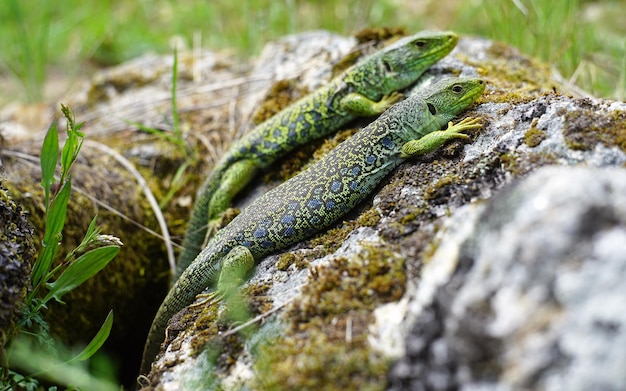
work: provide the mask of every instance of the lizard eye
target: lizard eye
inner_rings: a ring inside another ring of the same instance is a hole
[[[427,45],[426,41],[422,40],[417,40],[419,41],[415,41],[415,43],[414,43],[416,47],[421,48],[425,47]]]
[[[461,93],[463,91],[463,87],[460,85],[457,84],[452,87],[452,91],[456,93]]]
[[[427,103],[427,105],[428,109],[431,114],[432,115],[436,115],[436,109],[434,105],[430,103]]]

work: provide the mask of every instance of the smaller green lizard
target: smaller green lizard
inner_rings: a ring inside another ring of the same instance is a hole
[[[453,32],[422,32],[404,38],[366,58],[348,69],[325,86],[291,105],[255,128],[232,146],[214,168],[200,191],[189,222],[173,281],[179,276],[200,251],[203,244],[216,230],[222,213],[230,207],[232,198],[241,191],[260,169],[266,167],[289,151],[312,140],[333,132],[357,117],[378,115],[403,97],[397,92],[414,84],[429,67],[448,54],[456,45],[458,38]]]
[[[449,121],[473,104],[485,89],[485,82],[479,79],[448,79],[436,83],[390,108],[375,121],[335,148],[323,158],[301,173],[261,196],[246,208],[224,228],[220,230],[176,282],[161,305],[151,327],[144,351],[141,373],[147,373],[164,337],[168,321],[175,313],[191,303],[198,294],[208,287],[214,287],[217,298],[231,290],[263,257],[300,241],[330,226],[367,197],[390,172],[408,158],[431,152],[448,140],[457,138],[470,139],[462,131],[480,127],[477,118],[467,119],[455,125]],[[438,130],[447,124],[447,130]]]

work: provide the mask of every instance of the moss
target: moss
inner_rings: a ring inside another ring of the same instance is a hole
[[[404,28],[384,27],[378,28],[366,28],[356,32],[354,36],[358,44],[357,49],[350,52],[335,64],[334,63],[332,73],[333,77],[338,75],[353,65],[356,64],[359,59],[368,54],[375,48],[379,47],[381,43],[387,41],[392,42],[399,38],[406,36],[406,31]]]
[[[487,54],[491,56],[494,61],[486,61],[483,66],[488,68],[487,72],[491,77],[498,75],[499,79],[506,79],[511,85],[511,90],[519,90],[520,92],[553,91],[555,87],[552,75],[552,70],[550,66],[538,60],[523,55],[511,46],[507,44],[499,42],[494,42],[487,51]]]
[[[271,283],[259,283],[255,284],[248,284],[240,290],[243,297],[247,298],[248,306],[251,315],[257,315],[265,313],[272,309],[272,303],[268,294],[268,292],[271,287]]]
[[[284,271],[288,269],[296,260],[296,256],[292,253],[285,253],[280,255],[279,260],[276,264],[276,268],[281,271]]]
[[[361,313],[354,313],[348,318],[339,318],[333,325],[325,324],[314,325],[317,321],[310,322],[311,329],[325,330],[322,332],[310,332],[285,336],[273,342],[271,348],[268,344],[261,347],[255,368],[257,372],[256,383],[252,389],[265,390],[343,390],[347,389],[370,390],[383,390],[386,386],[386,374],[390,364],[389,360],[379,356],[362,347],[368,343],[364,334],[359,334],[347,343],[345,336],[345,331],[349,322],[353,331],[361,332],[364,327]]]
[[[189,306],[174,316],[168,325],[167,341],[163,342],[169,346],[168,351],[176,351],[182,348],[182,339],[176,338],[179,331],[185,331],[191,335],[190,341],[191,355],[205,361],[198,365],[209,371],[200,378],[194,378],[200,383],[195,383],[193,388],[204,389],[219,389],[220,380],[237,362],[244,350],[244,346],[258,331],[258,326],[254,323],[234,333],[233,328],[250,319],[255,315],[271,310],[271,304],[266,294],[269,284],[250,284],[240,289],[236,289],[230,294],[217,300],[211,299],[193,306]],[[160,374],[154,371],[149,374],[148,380],[152,386],[157,386],[160,382]],[[180,356],[174,354],[175,358],[165,364],[165,367],[171,367],[178,364]]]
[[[532,122],[531,126],[526,132],[524,136],[524,143],[532,148],[537,146],[547,137],[546,132],[540,129],[536,128],[538,120],[537,118],[534,118]]]
[[[396,301],[404,294],[406,281],[403,261],[389,250],[387,246],[364,246],[362,254],[352,259],[338,257],[331,260],[329,264],[316,267],[311,271],[312,278],[303,288],[302,299],[291,303],[284,314],[285,331],[275,340],[261,347],[255,366],[257,372],[255,389],[343,390],[348,389],[380,390],[386,388],[386,375],[391,361],[369,348],[368,328],[372,320],[371,310],[381,303]]]
[[[0,289],[1,293],[0,298],[0,352],[5,343],[11,340],[15,334],[14,325],[24,306],[27,292],[30,287],[30,277],[31,267],[35,258],[35,250],[33,240],[33,229],[26,219],[26,215],[22,208],[15,203],[4,188],[0,184]]]
[[[357,259],[348,259],[344,257],[337,257],[328,264],[323,266],[317,266],[312,273],[316,278],[312,279],[303,289],[303,298],[287,311],[289,318],[305,322],[314,317],[340,314],[351,310],[372,309],[379,303],[398,300],[404,292],[405,276],[403,272],[403,263],[388,249],[364,245],[363,252]]]
[[[502,154],[499,159],[504,169],[509,172],[515,177],[521,176],[538,168],[543,166],[557,164],[558,162],[556,155],[549,153],[533,153],[529,154],[513,153],[508,152]]]
[[[314,257],[320,257],[335,252],[345,241],[348,235],[352,232],[355,227],[354,222],[346,222],[341,226],[328,230],[323,234],[310,240],[311,245],[315,247],[319,246],[322,250],[315,253]]]
[[[551,67],[537,60],[526,57],[511,47],[503,43],[494,42],[487,51],[489,57],[478,62],[472,60],[466,56],[459,56],[462,61],[476,68],[479,76],[484,77],[488,83],[498,87],[491,89],[476,102],[480,103],[485,102],[518,104],[530,102],[547,92],[555,91],[556,87],[552,77]]]
[[[243,337],[237,333],[226,333],[232,326],[232,319],[240,316],[241,310],[247,315],[247,307],[239,297],[226,301],[226,309],[220,314],[221,300],[216,300],[200,307],[202,308],[185,312],[184,318],[180,320],[177,329],[183,330],[190,321],[193,325],[193,333],[190,342],[192,350],[192,355],[196,356],[201,353],[206,351],[215,361],[216,370],[222,373],[226,371],[236,362],[236,358],[243,350]],[[171,346],[170,349],[176,349],[180,346]]]
[[[290,253],[286,253],[281,255],[277,264],[277,269],[280,270],[285,271],[293,264],[297,270],[301,270],[307,268],[311,259],[319,258],[326,254],[322,246],[319,246],[309,251]]]
[[[363,227],[373,227],[377,225],[381,218],[380,214],[373,208],[369,208],[360,214],[357,221],[357,225]]]
[[[478,104],[487,102],[498,103],[508,103],[514,105],[528,103],[532,102],[535,98],[533,96],[518,92],[514,91],[508,91],[504,89],[498,89],[488,92],[489,96],[485,98],[477,100]]]
[[[368,42],[379,42],[392,39],[396,39],[407,35],[406,29],[402,27],[374,27],[370,28],[365,28],[354,33],[354,37],[356,38],[358,43],[361,44]]]
[[[584,99],[579,102],[583,108],[581,109],[568,111],[564,113],[564,124],[563,135],[568,148],[576,150],[592,150],[599,142],[609,147],[617,147],[626,153],[626,112],[615,110],[608,113],[601,111],[599,107],[592,105],[590,100]]]
[[[438,198],[445,197],[449,196],[449,187],[453,186],[460,183],[462,181],[458,175],[451,174],[453,175],[447,175],[440,178],[431,186],[425,189],[424,196],[424,200],[434,200]]]
[[[224,374],[236,363],[239,355],[243,352],[244,344],[257,330],[257,326],[253,324],[235,333],[231,332],[234,327],[243,323],[259,314],[268,312],[273,307],[268,295],[269,284],[250,284],[236,290],[226,297],[219,300],[212,300],[194,307],[188,307],[169,325],[168,330],[191,330],[191,341],[192,355],[196,356],[205,351],[215,367],[216,373]],[[168,338],[167,344],[175,340],[175,334]],[[171,345],[169,349],[177,349],[181,347]]]
[[[307,94],[309,92],[304,88],[299,88],[296,80],[279,80],[271,87],[263,101],[253,114],[251,120],[253,124],[258,125],[279,112],[301,97]]]
[[[417,220],[418,216],[420,216],[423,212],[424,214],[424,209],[415,207],[410,210],[407,210],[400,218],[400,222],[402,226],[407,225]]]

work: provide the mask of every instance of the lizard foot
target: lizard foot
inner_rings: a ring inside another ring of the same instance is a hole
[[[196,308],[207,305],[207,306],[212,304],[217,301],[221,300],[223,298],[223,294],[220,293],[216,291],[209,293],[202,293],[196,296],[197,299],[201,299],[201,301],[196,302],[190,305],[189,304],[189,308]]]
[[[433,151],[442,145],[447,141],[455,138],[470,139],[470,137],[462,132],[466,130],[475,129],[482,127],[480,118],[474,117],[469,117],[455,124],[449,121],[447,129],[431,132],[416,140],[412,140],[405,143],[401,149],[401,156],[404,158],[408,158],[429,153]]]
[[[469,117],[464,119],[455,125],[452,121],[448,123],[448,128],[442,132],[450,134],[454,134],[454,137],[469,138],[469,136],[459,133],[466,130],[482,128],[481,118],[477,117]]]

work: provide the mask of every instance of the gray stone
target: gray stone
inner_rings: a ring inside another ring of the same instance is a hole
[[[551,167],[542,169],[504,189],[478,209],[464,211],[466,227],[455,227],[441,239],[443,249],[451,246],[459,248],[449,279],[436,287],[431,301],[425,305],[413,307],[415,317],[408,336],[405,355],[395,364],[390,373],[391,390],[427,389],[432,390],[453,389],[510,390],[532,389],[553,390],[620,390],[626,388],[626,378],[622,369],[626,366],[626,314],[621,310],[626,300],[626,172],[620,168]],[[437,270],[442,267],[431,262],[424,270],[422,285],[437,279]],[[460,241],[456,231],[472,232]],[[415,299],[423,298],[425,289],[421,289]]]
[[[388,302],[381,299],[368,316],[358,317],[352,312],[339,313],[321,328],[305,331],[314,345],[313,333],[332,334],[333,322],[360,320],[367,323],[367,344],[354,345],[353,350],[368,349],[371,363],[379,359],[393,361],[387,376],[389,390],[430,390],[459,389],[498,390],[541,389],[596,389],[617,390],[624,387],[624,316],[619,306],[626,302],[624,207],[626,154],[619,134],[626,131],[626,103],[565,95],[558,91],[572,91],[555,75],[510,47],[494,55],[492,42],[479,38],[462,38],[453,53],[433,67],[415,89],[443,77],[481,75],[489,82],[484,96],[467,115],[482,117],[484,126],[468,144],[455,143],[428,156],[407,163],[383,183],[372,199],[337,227],[348,230],[342,245],[329,254],[307,241],[263,260],[246,286],[267,286],[267,300],[273,303],[269,323],[259,328],[259,334],[274,333],[271,345],[299,339],[297,330],[308,323],[292,319],[301,303],[316,303],[319,297],[308,297],[309,286],[325,278],[325,270],[344,258],[367,269],[368,262],[377,262],[369,248],[384,249],[392,262],[403,262],[406,270],[405,293],[399,300]],[[176,374],[206,373],[207,350],[198,355],[190,341],[200,332],[191,327],[176,338],[154,368],[164,390],[185,388]],[[230,369],[217,367],[214,371],[227,389],[263,384],[269,373],[259,373],[254,350],[258,342],[247,346]],[[320,351],[318,358],[280,357],[268,364],[271,369],[291,363],[292,378],[307,379],[324,389],[323,373],[313,374],[304,369],[307,364],[323,366],[331,346],[316,345],[307,348]],[[339,378],[356,389],[362,380],[334,361]],[[353,224],[368,211],[380,215],[380,221],[370,228]],[[284,255],[308,262],[305,270],[293,264],[282,271],[276,266]],[[276,55],[276,48],[288,51],[294,47],[282,43],[270,46],[274,58],[288,59],[289,54]],[[306,36],[284,40],[298,41],[297,49],[308,53]],[[370,362],[363,362],[360,376],[372,376]],[[256,186],[240,207],[267,188]],[[319,71],[303,70],[301,74],[318,75],[326,73],[322,66]],[[364,334],[363,330],[351,333],[351,339]],[[520,82],[519,72],[529,75]]]

